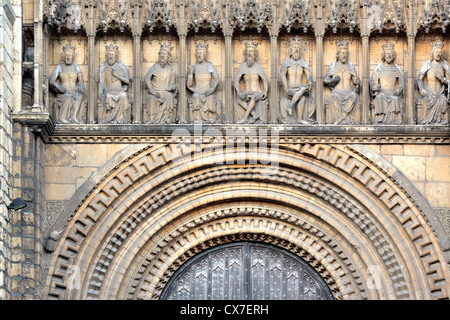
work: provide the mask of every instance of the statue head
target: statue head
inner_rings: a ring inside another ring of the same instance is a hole
[[[348,61],[349,55],[349,47],[348,49],[349,44],[348,40],[341,40],[343,41],[338,41],[336,42],[337,46],[336,60],[340,61],[341,63],[345,63]]]
[[[105,56],[106,54],[106,59],[107,63],[111,66],[115,64],[118,60],[119,54],[119,49],[117,45],[112,44],[106,46],[106,51]]]
[[[75,54],[75,46],[73,46],[69,43],[67,43],[63,48],[62,56],[63,60],[66,65],[71,65],[73,62]]]
[[[389,41],[387,43],[382,46],[383,50],[382,55],[382,61],[388,64],[390,64],[394,62],[396,58],[396,53],[394,49],[394,45]]]
[[[298,36],[295,36],[295,37],[289,40],[290,44],[288,51],[291,58],[295,60],[299,60],[302,56],[302,42]]]
[[[207,61],[208,51],[208,44],[204,43],[197,43],[196,46],[196,58],[198,63],[200,63],[204,61]]]
[[[173,48],[173,46],[169,43],[163,43],[160,45],[160,49],[158,57],[158,61],[163,67],[167,65],[169,62],[171,56],[171,52]]]
[[[440,61],[444,59],[444,49],[443,51],[444,43],[440,40],[438,40],[432,43],[431,60]]]
[[[245,43],[245,47],[244,52],[245,59],[247,63],[250,67],[257,61],[258,57],[258,53],[257,49],[258,43],[251,40],[250,40]]]

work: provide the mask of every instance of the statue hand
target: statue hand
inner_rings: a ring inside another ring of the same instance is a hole
[[[160,93],[156,91],[156,92],[153,93],[154,96],[158,99],[162,98],[161,97],[161,94]]]
[[[296,89],[288,89],[286,92],[288,96],[292,97],[296,92]]]
[[[247,93],[243,92],[240,92],[238,95],[240,99],[245,100],[246,100],[247,96]]]
[[[435,77],[441,81],[442,82],[445,80],[442,74],[443,73],[438,72],[440,71],[435,71],[434,73]]]
[[[340,81],[340,76],[339,75],[335,75],[334,77],[333,75],[332,82],[336,83]]]
[[[306,91],[310,91],[312,86],[311,83],[307,83],[305,87]]]
[[[360,81],[361,82],[359,77],[356,77],[354,80],[354,84],[358,86],[360,85]]]
[[[267,92],[263,92],[261,96],[260,95],[260,100],[265,100],[267,97]]]

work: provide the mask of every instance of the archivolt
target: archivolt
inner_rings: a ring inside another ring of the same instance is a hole
[[[60,241],[55,238],[55,252],[47,284],[49,298],[94,299],[154,299],[159,297],[164,285],[180,264],[195,253],[215,245],[243,237],[278,244],[306,258],[328,283],[337,299],[423,299],[447,297],[448,272],[438,243],[420,208],[413,202],[408,194],[388,172],[349,148],[341,146],[299,144],[280,147],[277,167],[270,167],[271,156],[245,147],[228,154],[217,148],[192,155],[169,144],[164,146],[143,148],[127,158],[123,157],[108,173],[103,169],[101,179],[94,177],[84,195],[76,195],[77,200],[83,198],[73,211],[66,209],[66,215],[72,217],[65,228],[54,231],[61,233]],[[77,265],[81,271],[82,289],[72,291],[67,286],[69,265]],[[382,280],[374,285],[374,278]]]

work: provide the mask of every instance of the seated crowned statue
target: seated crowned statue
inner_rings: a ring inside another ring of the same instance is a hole
[[[220,101],[216,98],[215,93],[217,87],[219,83],[219,76],[213,64],[207,60],[208,52],[208,44],[197,43],[196,46],[196,59],[197,63],[189,68],[187,79],[187,87],[192,93],[192,97],[188,100],[189,104],[191,116],[191,120],[196,123],[200,123],[204,122],[211,123],[220,123]]]
[[[99,99],[99,119],[101,123],[108,124],[119,124],[130,123],[130,118],[131,114],[130,109],[130,104],[128,96],[129,75],[126,67],[122,62],[118,60],[119,54],[119,48],[115,45],[108,45],[106,48],[106,61],[101,65],[100,70]]]
[[[329,98],[328,122],[334,124],[354,124],[355,122],[353,114],[355,110],[360,104],[360,99],[358,94],[360,82],[360,79],[357,75],[355,65],[349,61],[349,44],[347,40],[337,41],[337,48],[336,61],[330,64],[324,79],[324,85],[325,85],[331,88],[332,92]]]
[[[310,93],[312,86],[312,76],[311,71],[306,61],[302,56],[302,47],[300,39],[298,36],[290,40],[289,55],[282,64],[280,72],[280,77],[282,89],[280,99],[281,118],[283,123],[291,123],[312,124],[315,122],[314,118],[316,109],[314,101]]]
[[[268,93],[268,80],[261,66],[257,61],[258,56],[257,43],[250,40],[245,43],[244,55],[245,60],[240,66],[234,80],[234,87],[236,91],[235,106],[235,116],[238,123],[267,123]],[[243,82],[243,86],[241,86],[241,81]]]
[[[448,63],[444,60],[443,42],[439,40],[432,44],[431,58],[423,64],[418,76],[417,83],[420,93],[422,97],[417,99],[417,104],[422,106],[425,110],[423,118],[418,120],[422,124],[448,124],[448,101],[450,98],[449,90],[450,78],[450,72]]]
[[[74,62],[75,52],[75,47],[70,44],[66,44],[63,48],[62,58],[63,60],[56,68],[52,74],[49,81],[51,86],[56,92],[56,97],[53,101],[54,112],[57,123],[70,124],[74,124],[85,123],[86,104],[83,95],[85,88],[82,72],[76,62]]]
[[[396,58],[396,54],[394,50],[394,45],[389,41],[383,46],[382,60],[383,62],[377,65],[374,70],[370,82],[370,90],[374,98],[372,102],[376,124],[401,124],[404,111],[403,93],[404,85],[403,75],[399,67],[394,62]]]
[[[172,44],[162,43],[160,49],[158,56],[158,60],[148,71],[144,78],[145,83],[148,93],[144,100],[144,108],[143,117],[144,123],[153,123],[157,124],[174,123],[176,115],[177,99],[176,73],[174,68],[170,64],[171,52],[173,48]]]

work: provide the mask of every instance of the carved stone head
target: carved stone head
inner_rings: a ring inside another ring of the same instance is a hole
[[[302,56],[302,42],[298,36],[295,37],[289,40],[290,44],[288,51],[291,58],[295,60],[299,60]]]
[[[117,45],[112,44],[106,46],[106,51],[105,56],[106,54],[106,59],[107,63],[111,66],[115,64],[118,60],[119,54],[119,49]]]
[[[198,63],[200,63],[204,61],[207,61],[208,51],[208,44],[204,43],[197,43],[196,46],[196,58]]]
[[[443,51],[444,43],[440,40],[438,40],[432,43],[431,60],[440,61],[444,59],[444,49]]]
[[[349,55],[349,44],[348,40],[343,40],[341,41],[337,41],[337,47],[336,60],[337,60],[344,64],[345,63],[348,61]]]
[[[396,53],[394,49],[394,44],[392,44],[389,40],[387,43],[382,46],[383,50],[382,55],[382,61],[388,64],[390,64],[394,62],[396,58]]]
[[[168,43],[162,43],[160,47],[158,58],[159,63],[164,67],[165,66],[169,63],[171,55],[171,52],[173,48],[172,44]]]
[[[62,58],[63,60],[66,65],[70,65],[72,64],[74,60],[75,52],[76,47],[71,45],[72,44],[68,43],[63,47]]]
[[[258,43],[251,40],[250,40],[245,43],[245,47],[244,52],[245,59],[249,67],[250,67],[257,61],[258,57],[258,51],[257,49]]]

